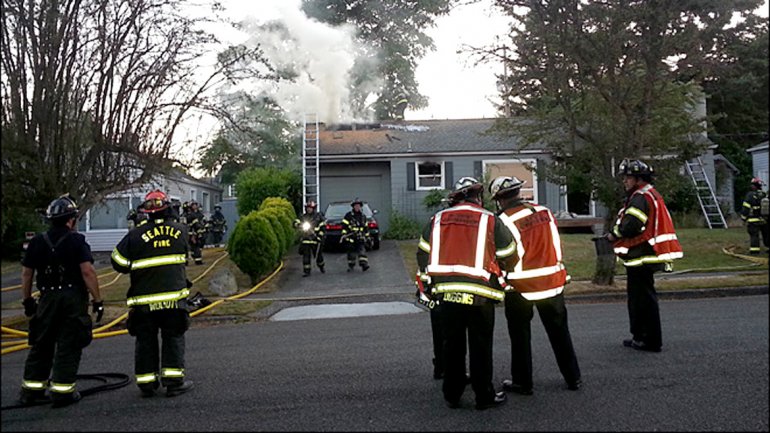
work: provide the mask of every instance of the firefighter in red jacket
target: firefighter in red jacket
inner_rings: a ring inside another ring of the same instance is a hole
[[[492,357],[495,304],[504,299],[504,293],[499,283],[500,263],[507,265],[514,257],[515,247],[511,233],[495,215],[481,206],[483,187],[475,178],[463,177],[458,181],[449,197],[451,207],[435,214],[424,229],[418,246],[417,259],[422,278],[428,285],[430,295],[441,303],[440,321],[443,335],[444,375],[442,388],[445,401],[450,408],[458,408],[467,382],[465,363],[466,344],[469,348],[470,370],[470,381],[476,397],[476,408],[480,410],[500,405],[506,401],[505,392],[495,392],[492,381],[493,365]]]
[[[651,184],[653,168],[641,160],[622,160],[618,173],[623,176],[623,182],[627,197],[608,238],[613,244],[615,253],[624,263],[627,273],[628,308],[632,338],[623,341],[624,346],[639,350],[661,352],[662,336],[657,295],[654,285],[654,273],[661,270],[669,272],[672,270],[672,261],[683,257],[682,249],[675,232],[672,220],[662,197]]]
[[[127,295],[127,304],[130,309],[126,326],[130,335],[136,337],[135,350],[135,367],[136,381],[143,397],[152,397],[161,385],[166,387],[166,396],[176,396],[192,388],[193,382],[185,379],[185,333],[189,326],[189,314],[186,307],[190,284],[187,279],[185,265],[188,247],[188,235],[186,227],[175,220],[175,216],[164,193],[157,190],[147,194],[141,210],[148,215],[148,219],[142,221],[123,238],[113,250],[111,258],[113,268],[120,273],[130,273],[130,285]],[[160,351],[158,345],[158,332],[162,338]]]
[[[564,300],[563,290],[568,278],[563,262],[561,244],[555,220],[549,208],[525,201],[519,195],[524,182],[515,177],[500,176],[491,183],[489,189],[500,211],[499,216],[512,233],[517,245],[515,262],[505,269],[507,287],[505,299],[505,311],[511,344],[511,379],[503,381],[503,390],[530,396],[533,392],[530,322],[533,317],[533,307],[536,307],[547,334],[558,365],[569,390],[578,390],[582,383],[580,370],[573,346],[568,325],[568,315]]]

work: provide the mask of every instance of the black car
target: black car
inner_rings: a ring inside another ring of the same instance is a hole
[[[337,249],[342,246],[340,241],[342,234],[342,220],[347,213],[352,210],[350,202],[344,201],[329,203],[324,213],[326,220],[326,233],[324,243],[324,249]],[[364,202],[362,207],[362,211],[367,219],[367,224],[369,231],[368,241],[366,247],[367,250],[378,250],[380,247],[380,232],[378,223],[374,216],[379,211],[370,209],[368,203]]]

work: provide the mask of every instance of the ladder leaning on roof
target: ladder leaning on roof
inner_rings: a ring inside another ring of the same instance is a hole
[[[727,228],[727,224],[715,196],[714,191],[704,169],[702,161],[700,157],[699,157],[685,163],[687,171],[695,186],[699,203],[709,228]]]
[[[314,113],[304,114],[303,131],[302,156],[303,207],[309,200],[314,200],[319,207],[320,192],[319,159],[319,124],[317,114]]]

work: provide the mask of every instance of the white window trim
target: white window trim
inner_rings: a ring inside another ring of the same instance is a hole
[[[486,176],[488,165],[518,163],[529,164],[537,168],[537,159],[531,158],[514,158],[510,159],[505,159],[483,160],[482,163],[482,174]],[[527,191],[532,191],[533,198],[533,202],[539,203],[539,198],[537,185],[538,183],[538,179],[536,170],[531,171],[533,179],[532,180],[532,185],[525,184],[522,188],[522,192]],[[487,181],[491,182],[492,178]]]
[[[445,166],[445,162],[443,161],[438,162],[434,161],[429,161],[415,161],[415,170],[414,174],[415,178],[415,190],[420,191],[442,190],[445,189],[446,181],[445,182],[446,175]],[[440,185],[436,186],[420,186],[419,166],[426,163],[435,164],[439,164],[441,168],[441,180]]]

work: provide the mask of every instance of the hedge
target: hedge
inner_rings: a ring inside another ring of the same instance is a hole
[[[273,269],[281,256],[279,241],[269,220],[257,211],[253,211],[238,221],[228,243],[228,252],[232,261],[238,266],[240,270],[250,276],[253,282]]]

